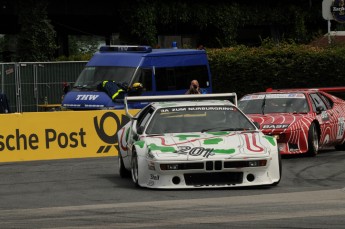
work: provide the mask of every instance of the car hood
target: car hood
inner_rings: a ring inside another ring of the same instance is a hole
[[[278,113],[280,114],[267,114],[263,115],[255,114],[247,114],[248,117],[254,121],[259,123],[260,125],[260,129],[264,130],[271,129],[288,129],[290,128],[299,129],[300,127],[301,122],[307,121],[307,120],[311,121],[313,119],[307,114],[284,114]]]
[[[268,156],[270,152],[269,147],[276,147],[275,139],[269,136],[265,136],[259,131],[252,131],[250,132],[219,132],[170,134],[155,136],[150,136],[144,137],[142,143],[145,143],[148,148],[149,156],[153,157],[159,160],[161,159],[170,160],[201,160],[207,158],[217,159],[236,158],[258,157],[259,158]]]

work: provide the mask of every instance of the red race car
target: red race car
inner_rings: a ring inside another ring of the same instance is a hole
[[[334,92],[345,92],[345,87],[331,87],[333,88],[299,89],[289,89],[277,90],[269,89],[265,92],[261,92],[244,95],[238,102],[238,107],[254,121],[258,123],[264,134],[274,136],[277,138],[279,149],[281,154],[298,154],[305,153],[311,156],[317,155],[319,149],[334,147],[338,150],[345,150],[345,101],[329,93]]]

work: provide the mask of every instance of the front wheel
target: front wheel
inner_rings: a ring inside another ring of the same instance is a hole
[[[343,144],[337,145],[335,147],[336,150],[339,151],[344,151],[345,149],[345,141]]]
[[[134,183],[137,187],[139,186],[138,181],[138,173],[139,175],[138,168],[138,157],[136,151],[134,151],[132,152],[131,169],[132,179]]]
[[[312,123],[309,129],[308,134],[308,150],[307,154],[310,156],[316,156],[318,152],[319,147],[319,143],[318,134],[315,123]]]
[[[121,153],[119,153],[118,158],[119,173],[121,178],[129,178],[131,175],[130,171],[125,168],[122,156],[121,157]]]

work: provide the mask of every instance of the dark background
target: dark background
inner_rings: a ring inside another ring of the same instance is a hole
[[[282,39],[290,36],[299,21],[293,17],[301,15],[305,20],[300,22],[305,24],[307,36],[311,31],[322,34],[327,33],[327,21],[322,18],[322,0],[281,0],[277,1],[269,0],[230,0],[226,1],[218,0],[211,1],[207,0],[191,1],[193,0],[179,1],[157,1],[161,4],[171,4],[172,9],[178,9],[184,6],[190,11],[188,7],[193,7],[202,5],[205,8],[210,8],[222,4],[236,4],[241,5],[241,12],[238,12],[241,21],[236,30],[236,39],[237,43],[251,46],[260,45],[263,39],[270,36],[274,39]],[[148,5],[158,2],[154,0],[148,1],[114,1],[102,0],[94,1],[72,0],[46,0],[47,4],[48,17],[56,32],[57,36],[57,42],[60,47],[59,54],[68,55],[68,35],[87,35],[104,37],[105,43],[110,44],[112,34],[120,33],[123,34],[132,29],[131,25],[125,28],[123,14],[118,12],[124,12],[130,17],[135,10],[144,4]],[[198,37],[209,46],[206,41],[210,40],[214,42],[219,33],[219,29],[211,26],[206,26],[202,29],[188,22],[184,23],[178,17],[175,22],[168,25],[162,24],[156,24],[157,35],[182,35],[186,34]],[[0,0],[0,34],[19,34],[21,27],[18,18],[18,5],[22,0]],[[260,13],[266,14],[270,18],[259,17]],[[305,37],[301,36],[300,39],[304,41]],[[336,26],[333,22],[332,27]],[[201,41],[195,41],[197,44]],[[171,17],[177,16],[172,14]]]

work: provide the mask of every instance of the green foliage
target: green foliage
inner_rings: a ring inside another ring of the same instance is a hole
[[[324,48],[319,48],[306,45],[302,45],[283,43],[278,46],[268,46],[254,47],[237,46],[232,48],[214,49],[208,49],[208,53],[213,80],[213,84],[215,92],[237,92],[239,96],[252,92],[263,91],[270,87],[275,88],[325,87],[345,85],[345,73],[342,67],[345,60],[344,51],[345,53],[345,46],[340,46]]]
[[[121,32],[121,40],[127,43],[156,45],[157,41],[158,32],[169,35],[183,34],[182,30],[201,35],[203,35],[203,43],[210,47],[228,47],[236,44],[240,28],[253,27],[267,27],[277,31],[276,39],[291,39],[298,43],[308,43],[319,31],[320,25],[323,20],[321,16],[320,5],[314,4],[307,4],[296,1],[281,1],[267,0],[264,5],[261,1],[214,1],[202,0],[197,2],[191,1],[160,1],[148,0],[146,1],[134,1],[130,5],[123,3],[119,6],[118,11],[123,20]]]
[[[130,5],[123,3],[122,9],[118,11],[124,21],[120,32],[121,36],[121,40],[126,41],[127,44],[145,44],[155,46],[157,43],[157,29],[155,24],[156,20],[155,5],[151,3],[144,1],[142,2],[138,1]]]
[[[55,42],[56,33],[48,18],[46,9],[47,5],[44,1],[24,0],[18,2],[19,9],[20,15],[19,19],[21,26],[21,30],[18,36],[17,54],[16,61],[48,61],[53,59],[57,46]]]
[[[116,28],[120,34],[120,39],[123,44],[142,44],[156,46],[158,35],[194,34],[199,36],[202,44],[209,48],[231,47],[237,44],[241,32],[249,28],[266,28],[266,33],[258,32],[257,37],[264,40],[269,36],[277,43],[285,39],[289,39],[297,44],[308,44],[315,36],[320,34],[325,23],[321,15],[321,0],[319,4],[309,1],[287,0],[268,0],[262,1],[246,0],[218,1],[204,0],[196,1],[138,0],[130,2],[119,2],[114,10],[114,14],[119,14],[120,21],[116,23]],[[17,40],[17,61],[45,61],[54,59],[57,48],[55,31],[48,18],[46,8],[49,1],[39,0],[18,0],[18,10],[20,17],[21,30]],[[72,40],[70,46],[70,54],[78,56],[92,51],[94,47],[77,40]]]
[[[69,57],[63,56],[59,56],[59,57],[54,60],[56,61],[89,61],[91,58],[93,54],[92,53],[88,53],[82,54],[78,53],[80,54],[74,54],[67,56]]]
[[[92,54],[99,50],[98,49],[98,48],[102,40],[102,38],[101,37],[93,36],[94,37],[86,36],[69,36],[69,54],[72,55],[77,55]]]

